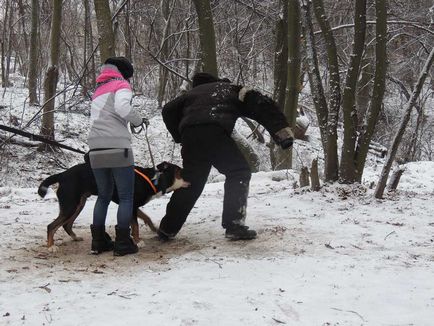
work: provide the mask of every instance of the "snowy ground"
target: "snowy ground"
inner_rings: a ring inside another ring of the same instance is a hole
[[[74,229],[85,241],[73,243],[62,229],[56,233],[56,244],[62,249],[56,254],[49,254],[45,246],[46,226],[57,214],[57,204],[53,190],[45,200],[38,197],[35,188],[1,188],[0,211],[1,218],[0,325],[110,325],[143,322],[147,325],[431,325],[434,319],[434,172],[434,162],[411,164],[401,184],[407,188],[382,201],[374,200],[371,191],[361,187],[332,186],[315,193],[293,189],[293,176],[270,172],[254,174],[249,201],[249,225],[259,231],[259,239],[249,242],[231,242],[224,239],[220,216],[223,186],[221,182],[209,184],[183,229],[174,241],[161,244],[145,226],[140,227],[144,246],[137,255],[115,258],[109,253],[97,256],[89,255],[90,239],[89,226],[94,199],[89,200]],[[163,215],[168,196],[152,201],[144,210],[157,222]],[[115,204],[109,212],[109,232],[113,234]]]

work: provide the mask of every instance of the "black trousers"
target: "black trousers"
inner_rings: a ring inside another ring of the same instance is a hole
[[[224,196],[222,220],[223,229],[235,224],[244,225],[251,172],[249,165],[234,141],[224,129],[216,125],[199,125],[186,128],[182,134],[182,150],[183,166],[182,177],[191,183],[190,187],[176,190],[171,197],[166,209],[166,213],[160,224],[160,230],[167,235],[174,236],[179,232],[187,217],[203,190],[212,166],[226,176],[224,187]]]

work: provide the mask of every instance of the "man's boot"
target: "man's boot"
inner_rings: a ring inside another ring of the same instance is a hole
[[[231,240],[248,240],[255,239],[257,234],[255,230],[249,230],[249,226],[241,225],[234,224],[226,228],[225,237]]]
[[[129,227],[125,228],[122,228],[118,226],[115,227],[116,232],[116,236],[114,246],[114,256],[123,256],[129,254],[137,253],[138,251],[138,247],[130,236],[130,229]]]
[[[90,227],[92,236],[91,251],[92,254],[99,254],[106,251],[112,251],[114,248],[114,243],[111,238],[105,231],[105,227],[104,225],[100,226],[96,226],[92,225]]]

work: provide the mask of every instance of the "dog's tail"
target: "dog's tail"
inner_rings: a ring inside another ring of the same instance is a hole
[[[46,195],[48,190],[48,187],[58,182],[59,180],[59,175],[61,174],[54,174],[45,179],[40,185],[38,189],[38,193],[43,199]]]

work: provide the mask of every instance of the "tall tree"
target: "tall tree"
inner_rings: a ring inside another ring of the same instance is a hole
[[[52,0],[53,9],[52,10],[52,14],[50,34],[50,60],[49,67],[46,74],[44,82],[44,98],[42,122],[40,132],[40,134],[50,139],[54,139],[54,121],[55,97],[58,79],[59,69],[60,45],[62,10],[62,0]],[[38,149],[43,150],[47,148],[43,143]]]
[[[327,135],[326,148],[324,149],[327,153],[325,165],[325,177],[326,181],[336,181],[338,178],[338,164],[337,128],[339,116],[339,110],[341,103],[340,76],[339,70],[338,57],[335,39],[329,23],[328,17],[325,12],[324,7],[323,0],[313,0],[313,11],[321,29],[322,35],[325,41],[327,53],[328,66],[330,78],[329,83],[329,90],[330,96],[328,104],[327,121],[326,133]]]
[[[29,102],[31,106],[38,103],[37,91],[38,69],[38,59],[39,37],[39,0],[32,0],[31,5],[31,33],[30,37],[29,60],[28,84],[29,86]]]
[[[301,88],[300,81],[300,69],[301,65],[300,50],[301,36],[300,13],[300,8],[298,0],[281,0],[280,5],[280,19],[277,25],[276,51],[274,81],[275,79],[274,97],[288,120],[292,128],[295,127],[298,103],[298,96]],[[292,168],[292,149],[288,150],[282,150],[278,147],[271,146],[271,158],[273,169],[285,169]]]
[[[170,1],[166,0],[162,0],[160,3],[160,7],[164,24],[159,53],[162,61],[164,62],[168,59],[169,55],[169,43],[170,23],[174,8],[175,0]],[[167,84],[168,76],[168,70],[162,65],[160,65],[159,70],[159,85],[157,99],[159,107],[161,106],[164,99]]]
[[[196,10],[198,18],[199,28],[199,32],[201,55],[201,66],[203,72],[207,72],[213,74],[214,76],[218,76],[217,64],[216,51],[215,32],[214,28],[213,17],[209,0],[193,0]]]
[[[357,122],[357,112],[355,104],[355,99],[362,57],[365,43],[366,21],[366,0],[356,0],[355,4],[354,23],[354,39],[351,57],[347,72],[343,97],[343,101],[342,105],[344,121],[344,141],[342,149],[339,176],[340,182],[345,183],[352,183],[357,181],[356,173],[355,154],[355,145],[357,136],[356,132]]]
[[[375,128],[380,111],[382,107],[385,89],[387,66],[387,54],[386,50],[387,40],[387,15],[386,0],[375,0],[376,14],[376,37],[375,56],[376,58],[374,82],[373,90],[370,105],[366,114],[362,129],[359,134],[356,147],[356,180],[360,182],[361,181],[364,168],[369,147]]]
[[[100,59],[102,63],[108,58],[115,55],[115,35],[113,30],[111,13],[110,11],[109,0],[94,0],[95,12],[97,20],[97,26],[99,38]]]
[[[325,171],[328,171],[328,161],[330,158],[328,151],[327,152],[328,146],[328,107],[321,76],[318,60],[317,50],[315,45],[315,41],[313,27],[313,23],[311,17],[310,1],[306,0],[301,0],[302,18],[303,30],[305,38],[306,58],[308,70],[309,83],[311,88],[312,96],[320,130],[321,140],[324,152],[326,166]],[[330,176],[326,175],[326,180],[330,180]]]

